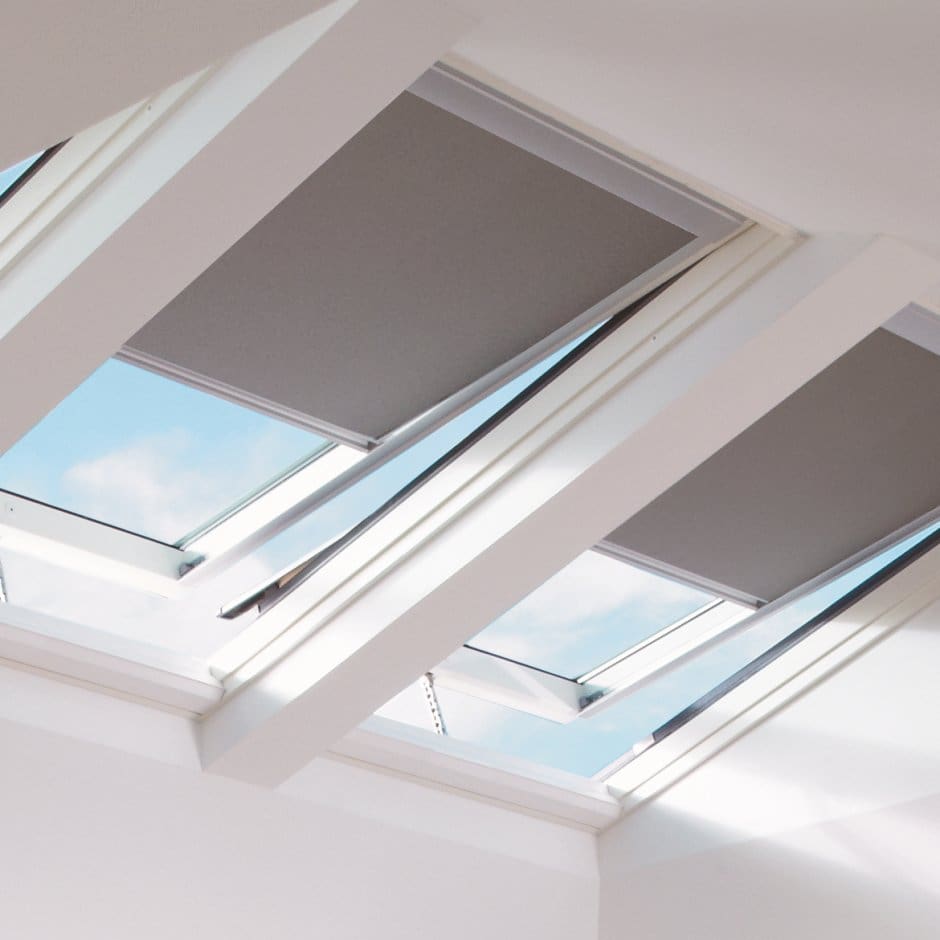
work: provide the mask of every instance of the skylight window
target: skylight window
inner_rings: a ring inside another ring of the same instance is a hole
[[[582,700],[583,709],[576,719],[563,724],[478,694],[469,694],[446,681],[435,682],[436,699],[447,735],[489,750],[585,776],[607,777],[637,751],[667,736],[676,727],[718,699],[729,688],[761,668],[825,618],[827,610],[872,577],[884,571],[906,553],[930,542],[940,530],[940,523],[934,523],[856,567],[789,602],[768,607],[739,622],[720,642],[703,646],[701,651],[666,669],[645,683],[617,688],[623,673],[612,668],[591,673],[583,686],[594,693]],[[414,706],[419,700],[417,689],[411,699],[401,694],[378,712],[384,717],[427,728],[429,720]],[[556,602],[577,607],[578,597],[554,598]],[[520,610],[538,591],[514,610]],[[550,632],[546,638],[549,645],[554,638]]]
[[[173,545],[297,466],[325,451],[329,442],[316,435],[123,362],[110,359],[0,459],[0,489]]]
[[[713,596],[591,550],[578,558],[469,642],[468,646],[569,678],[575,679],[714,601]]]

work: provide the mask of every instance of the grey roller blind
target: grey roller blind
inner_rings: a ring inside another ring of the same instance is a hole
[[[691,234],[411,94],[405,92],[162,311],[127,344],[134,349],[302,413],[370,437],[380,437],[515,356],[689,243]]]
[[[940,505],[940,356],[882,329],[872,334],[609,536],[614,543],[761,599],[772,601]]]

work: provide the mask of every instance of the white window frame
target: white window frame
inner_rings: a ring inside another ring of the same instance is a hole
[[[105,572],[111,581],[161,596],[175,597],[180,595],[181,579],[187,568],[199,562],[198,554],[171,546],[125,530],[105,525],[48,505],[0,490],[0,547],[27,554],[93,577],[101,577]]]

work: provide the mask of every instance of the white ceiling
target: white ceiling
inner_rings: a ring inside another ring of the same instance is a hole
[[[117,111],[230,54],[249,43],[325,5],[326,0],[161,0],[157,3],[122,0],[95,0],[83,3],[54,0],[4,0],[0,16],[0,167],[5,167],[37,151],[56,144]]]
[[[481,25],[454,49],[464,59],[642,152],[797,227],[813,231],[888,232],[940,251],[940,99],[936,93],[940,83],[940,6],[929,0],[797,0],[786,3],[722,0],[459,0],[460,6],[482,17]]]

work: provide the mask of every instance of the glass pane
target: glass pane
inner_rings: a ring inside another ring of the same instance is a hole
[[[938,522],[806,596],[768,616],[756,619],[754,625],[601,711],[567,724],[560,724],[437,685],[437,696],[448,735],[495,751],[586,776],[593,776],[628,753],[633,747],[694,702],[902,554],[940,526]],[[410,720],[400,712],[401,720]]]
[[[126,363],[110,359],[0,459],[0,488],[165,542],[176,543],[270,481],[325,448],[328,443],[319,436]]]
[[[470,646],[569,678],[575,679],[713,601],[714,596],[645,571],[595,551],[588,551],[545,583],[469,642]]]
[[[331,542],[378,508],[536,380],[594,331],[594,326],[562,348],[538,362],[521,375],[509,382],[387,462],[265,545],[254,557],[275,572],[290,568]],[[250,583],[248,587],[257,587],[257,583]]]
[[[42,155],[42,151],[4,170],[0,170],[0,200],[7,192],[37,161]]]

